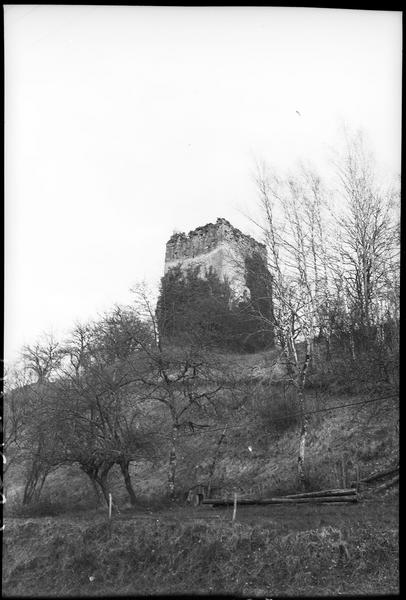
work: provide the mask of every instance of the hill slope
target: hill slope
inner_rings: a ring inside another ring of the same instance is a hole
[[[233,491],[262,496],[297,491],[296,465],[299,437],[299,423],[294,394],[291,387],[283,382],[284,371],[278,350],[249,355],[227,355],[223,357],[234,372],[240,387],[244,386],[244,402],[237,406],[227,406],[225,401],[222,413],[217,421],[211,417],[205,420],[202,427],[184,432],[180,440],[177,479],[178,499],[185,500],[188,489],[197,484],[207,484],[211,474],[213,492],[227,494]],[[306,443],[306,469],[310,489],[346,486],[355,480],[357,467],[361,476],[393,463],[398,453],[398,413],[396,396],[383,389],[374,393],[360,392],[351,394],[338,390],[332,392],[310,384],[306,392],[306,410],[311,418]],[[42,502],[68,507],[90,507],[98,500],[88,478],[77,466],[62,466],[48,476],[42,492]],[[133,485],[140,502],[157,501],[165,495],[167,480],[167,456],[154,463],[144,460],[132,463],[130,472]],[[24,483],[24,463],[10,469],[6,479],[7,510],[13,510],[21,501]],[[127,502],[127,495],[118,469],[113,468],[110,477],[110,487],[116,504],[123,507]]]

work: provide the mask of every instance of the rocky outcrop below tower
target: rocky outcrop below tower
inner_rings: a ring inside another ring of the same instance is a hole
[[[211,268],[221,280],[226,280],[235,294],[240,297],[250,293],[247,284],[247,260],[254,257],[266,266],[266,247],[250,236],[233,227],[226,219],[218,218],[216,222],[199,227],[187,234],[183,233],[174,233],[166,244],[165,267],[165,274],[172,268],[179,266],[185,273],[189,268],[200,267],[199,275],[204,276]]]

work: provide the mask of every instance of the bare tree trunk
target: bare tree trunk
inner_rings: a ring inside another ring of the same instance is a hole
[[[38,500],[42,488],[48,473],[48,470],[43,468],[40,463],[40,459],[37,457],[35,457],[30,469],[25,485],[23,499],[23,504],[26,505],[31,503],[36,495]],[[41,480],[40,486],[38,489],[38,484]]]
[[[108,474],[114,463],[106,463],[101,466],[96,467],[90,471],[86,471],[90,477],[94,479],[94,480],[99,486],[103,495],[105,501],[108,506],[109,502],[109,495],[108,478]]]
[[[96,499],[98,504],[101,504],[100,490],[97,485],[97,483],[93,477],[91,477],[88,473],[95,495]]]
[[[299,396],[299,401],[301,409],[301,426],[299,446],[298,463],[298,476],[302,489],[306,491],[307,485],[306,477],[304,471],[306,439],[308,431],[308,419],[304,411],[304,397],[303,390],[299,390],[298,394]]]
[[[23,501],[23,505],[27,505],[31,503],[35,489],[36,484],[36,480],[32,474],[31,473],[26,483],[24,489]]]
[[[228,425],[226,425],[221,435],[217,444],[216,448],[211,465],[209,471],[209,476],[207,488],[207,497],[210,497],[212,480],[215,468],[220,447],[226,434],[227,426]]]
[[[94,467],[95,468],[81,466],[81,468],[86,474],[89,478],[91,482],[97,502],[100,504],[102,503],[102,490],[100,485],[98,481],[97,473],[97,469]],[[105,500],[105,496],[103,494],[104,498]]]
[[[131,478],[129,472],[129,461],[125,460],[120,462],[120,468],[122,472],[125,484],[130,500],[131,505],[134,506],[136,505],[136,497],[134,489],[132,485]]]
[[[298,460],[298,477],[302,487],[302,489],[306,490],[307,484],[304,468],[305,462],[305,455],[306,439],[308,431],[308,418],[305,411],[305,394],[304,390],[307,372],[311,358],[311,344],[309,338],[307,341],[307,347],[305,361],[302,368],[298,389],[298,396],[301,418],[301,427]]]
[[[294,352],[292,346],[288,341],[287,343],[284,347],[283,351],[285,356],[286,362],[286,366],[287,372],[290,378],[293,380],[295,379],[295,370],[293,367],[293,363],[296,367],[297,364]],[[292,362],[292,358],[293,356],[293,360]]]
[[[327,330],[325,337],[326,345],[326,360],[329,362],[331,362],[331,341],[330,334]]]
[[[36,501],[39,501],[42,489],[43,489],[44,484],[48,474],[48,472],[46,471],[42,473],[39,485],[37,485],[34,495]]]
[[[350,335],[350,342],[351,356],[354,361],[356,360],[355,348],[355,344],[353,334],[351,330]]]
[[[109,504],[109,496],[107,480],[107,473],[105,473],[97,478],[97,482],[99,485],[103,495],[105,501],[108,506]]]
[[[177,465],[177,452],[178,430],[178,425],[175,420],[172,427],[172,434],[171,447],[169,455],[168,476],[168,493],[171,500],[174,500],[175,496],[175,481]]]
[[[347,484],[347,477],[346,462],[344,454],[342,454],[341,457],[341,465],[342,483],[342,487],[345,488]]]

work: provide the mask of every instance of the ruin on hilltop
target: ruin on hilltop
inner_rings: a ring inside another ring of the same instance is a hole
[[[171,269],[178,266],[185,272],[191,268],[200,267],[200,274],[203,278],[212,269],[222,281],[228,282],[234,294],[238,297],[246,295],[250,296],[250,288],[248,284],[247,261],[254,259],[262,263],[265,268],[267,259],[266,248],[264,244],[260,243],[250,236],[243,233],[231,225],[225,218],[218,218],[215,224],[209,223],[193,230],[188,233],[174,233],[166,244],[165,267],[165,274]]]
[[[194,337],[201,343],[238,351],[251,351],[272,347],[274,340],[272,321],[272,280],[267,265],[266,246],[235,228],[225,218],[218,218],[216,222],[201,226],[187,233],[174,233],[166,244],[165,266],[157,308],[158,322],[161,337],[170,340],[184,341]]]

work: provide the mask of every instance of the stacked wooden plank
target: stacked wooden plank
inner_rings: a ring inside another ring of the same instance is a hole
[[[353,503],[358,501],[357,492],[355,488],[350,488],[346,489],[333,489],[288,495],[280,497],[268,498],[252,498],[242,497],[238,498],[238,505],[256,505],[279,504],[317,503]],[[213,506],[225,506],[234,504],[234,499],[212,498],[203,500],[203,504],[209,504]]]

